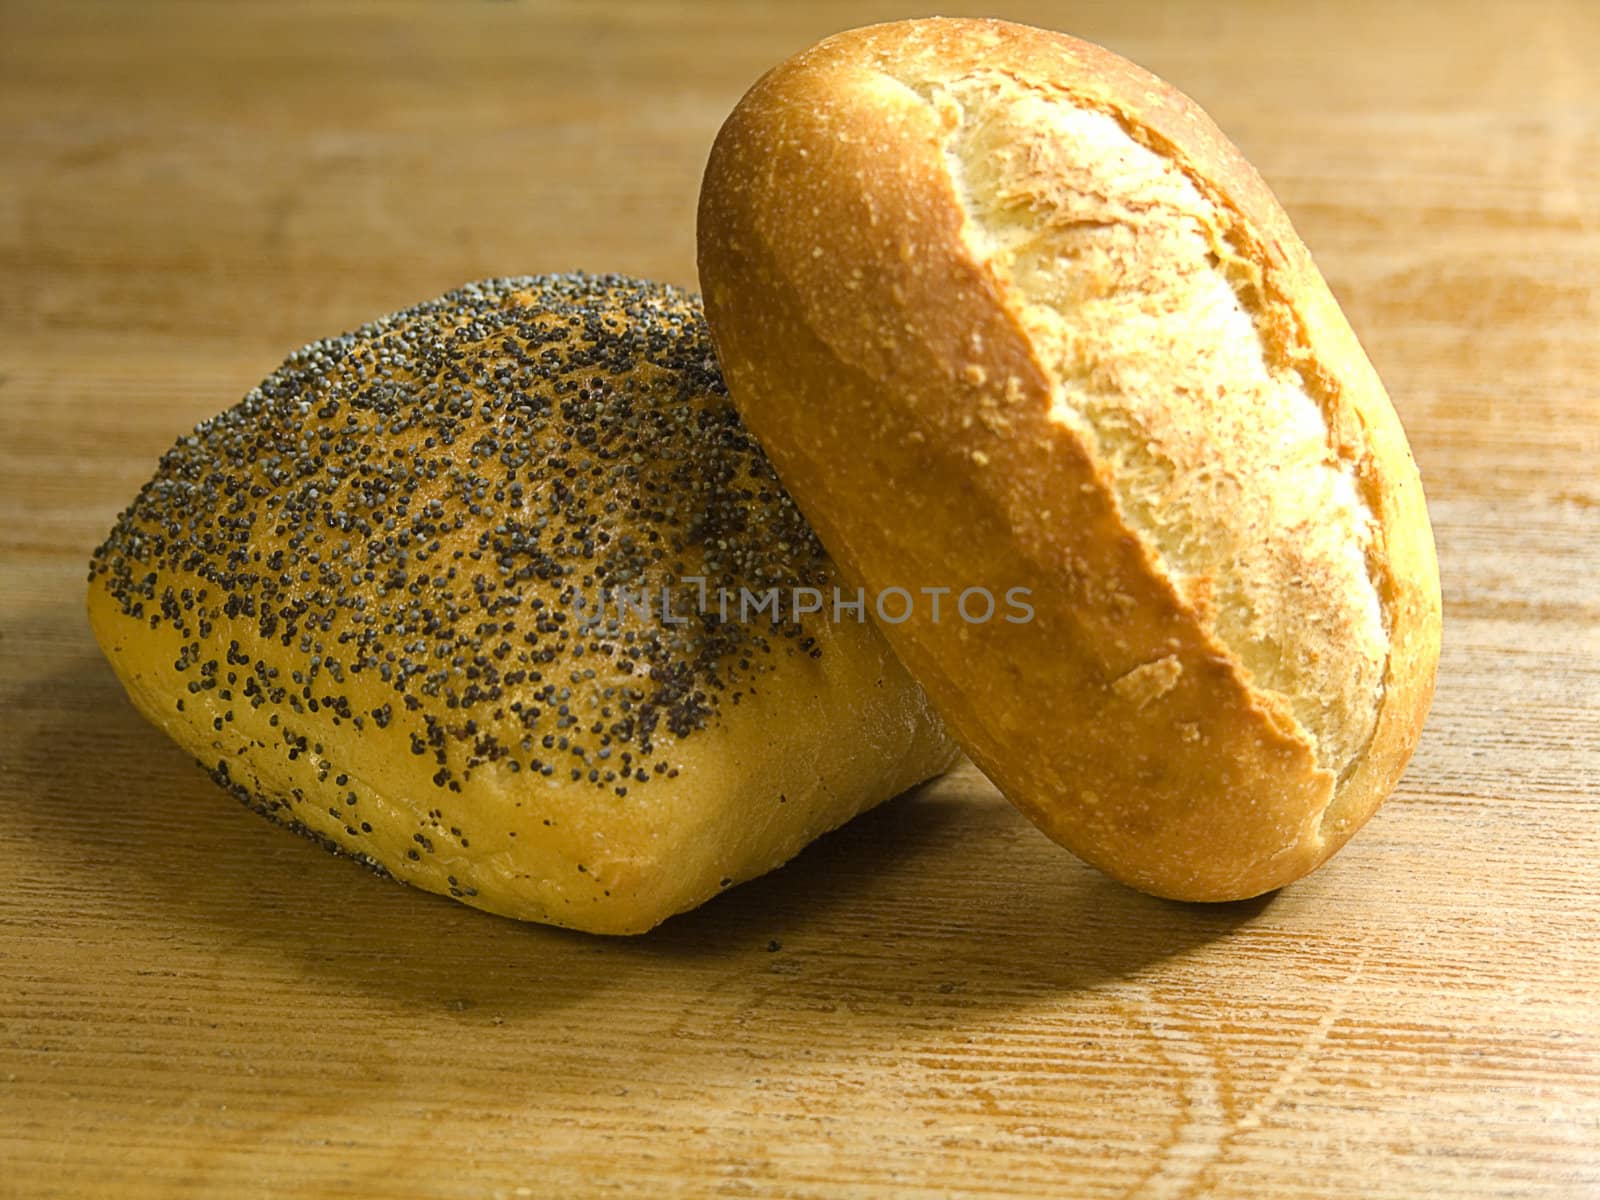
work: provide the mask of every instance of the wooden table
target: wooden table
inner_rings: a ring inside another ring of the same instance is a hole
[[[135,716],[91,641],[80,607],[88,553],[176,435],[237,398],[294,346],[481,276],[586,267],[693,283],[693,214],[700,167],[719,120],[760,70],[817,37],[897,10],[845,3],[64,4],[6,2],[0,9],[0,697],[0,1195],[891,1196],[1575,1197],[1600,1195],[1600,91],[1600,5],[1554,4],[1011,3],[1004,15],[1075,30],[1143,61],[1203,102],[1277,186],[1389,383],[1425,472],[1442,558],[1448,634],[1433,719],[1400,793],[1331,867],[1272,898],[1209,909],[1159,902],[1116,887],[1053,847],[969,770],[894,803],[815,846],[789,867],[634,941],[605,940],[506,922],[378,880],[248,815]]]

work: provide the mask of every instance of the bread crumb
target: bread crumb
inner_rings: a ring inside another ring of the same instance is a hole
[[[1169,654],[1163,658],[1137,666],[1113,682],[1111,686],[1118,696],[1141,708],[1171,691],[1176,685],[1182,674],[1182,665],[1176,656]]]

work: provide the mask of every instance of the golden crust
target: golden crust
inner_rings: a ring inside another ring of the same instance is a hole
[[[713,332],[735,402],[840,567],[870,587],[1030,587],[1033,622],[935,623],[926,611],[884,632],[974,760],[1045,832],[1095,865],[1141,889],[1176,898],[1219,901],[1261,893],[1307,873],[1340,847],[1394,788],[1428,711],[1439,644],[1438,574],[1419,478],[1393,407],[1310,258],[1268,188],[1206,116],[1177,91],[1106,50],[1060,35],[994,21],[928,20],[871,27],[832,37],[777,68],[752,89],[721,131],[708,166],[700,207],[700,273]],[[1381,606],[1387,658],[1367,746],[1347,764],[1324,763],[1287,697],[1256,685],[1212,620],[1202,586],[1174,579],[1117,501],[1117,483],[1085,437],[1051,415],[1057,380],[1022,315],[1023,297],[972,250],[969,213],[946,160],[940,115],[916,85],[979,73],[996,73],[1079,108],[1112,115],[1131,140],[1170,161],[1207,198],[1270,366],[1293,376],[1322,413],[1331,461],[1349,475],[1372,521],[1365,531],[1366,590]]]
[[[585,626],[573,599],[614,581],[654,590],[700,574],[712,588],[823,582],[832,569],[731,411],[715,370],[696,298],[667,288],[614,278],[546,277],[479,284],[300,352],[241,404],[179,441],[96,555],[87,596],[90,626],[137,708],[254,810],[403,881],[493,912],[601,933],[637,933],[789,858],[813,838],[949,766],[956,753],[921,693],[870,626],[804,616],[783,628],[700,624],[691,584],[676,588],[673,627],[629,611],[617,626]]]

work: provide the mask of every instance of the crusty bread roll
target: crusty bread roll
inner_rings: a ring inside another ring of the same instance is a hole
[[[92,560],[88,604],[95,635],[138,707],[255,810],[408,883],[505,915],[607,933],[634,933],[786,860],[814,837],[949,766],[956,753],[919,691],[870,625],[812,615],[721,619],[717,590],[829,587],[833,569],[726,399],[696,298],[672,289],[618,278],[548,277],[482,282],[301,351],[240,403],[176,444]]]
[[[719,134],[704,179],[699,221],[700,271],[709,319],[734,401],[843,571],[869,587],[1031,589],[1031,622],[933,620],[929,604],[884,632],[973,759],[1047,834],[1108,873],[1152,894],[1202,901],[1248,897],[1290,882],[1323,862],[1373,813],[1402,774],[1429,707],[1440,636],[1438,571],[1419,478],[1395,411],[1319,273],[1269,190],[1202,111],[1168,85],[1107,51],[1062,35],[986,20],[924,20],[876,26],[834,36],[773,70],[748,93]]]

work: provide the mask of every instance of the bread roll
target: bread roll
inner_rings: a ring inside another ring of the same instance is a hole
[[[876,26],[834,36],[771,71],[744,98],[718,135],[703,182],[698,257],[709,319],[734,401],[842,570],[870,588],[1029,589],[1033,620],[934,621],[928,605],[884,632],[975,762],[1052,838],[1129,885],[1170,898],[1228,901],[1274,889],[1317,867],[1367,820],[1400,778],[1429,708],[1440,634],[1438,571],[1419,478],[1394,408],[1281,207],[1239,153],[1189,99],[1118,56],[1070,37],[989,20],[921,20]]]
[[[785,861],[814,837],[949,766],[956,753],[922,696],[870,625],[812,615],[721,619],[716,589],[828,587],[834,570],[725,398],[696,297],[668,288],[616,278],[547,277],[481,282],[297,353],[241,403],[179,440],[93,558],[88,603],[94,633],[138,708],[253,809],[399,880],[505,915],[605,933],[635,933]]]

